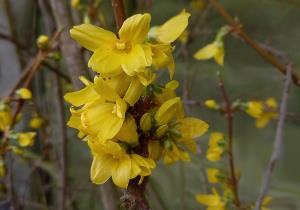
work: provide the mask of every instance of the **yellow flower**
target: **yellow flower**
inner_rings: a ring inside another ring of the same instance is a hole
[[[171,141],[169,148],[164,149],[163,152],[163,160],[164,164],[168,165],[173,163],[179,160],[186,161],[190,161],[190,157],[188,153],[180,149],[172,142]],[[167,140],[166,142],[168,142]]]
[[[262,204],[262,208],[260,209],[265,210],[270,210],[270,209],[266,207],[271,203],[272,199],[272,197],[270,196],[266,196],[263,200]]]
[[[5,129],[11,125],[12,121],[12,116],[11,109],[9,107],[5,106],[4,108],[0,110],[0,131],[4,131]]]
[[[17,140],[20,146],[25,147],[32,146],[34,143],[35,138],[36,134],[36,132],[27,132],[23,133],[17,133]]]
[[[30,119],[29,123],[29,127],[33,129],[37,129],[41,127],[44,121],[43,120],[41,117],[32,117],[34,118]]]
[[[21,96],[19,97],[25,100],[28,100],[32,98],[32,94],[30,90],[26,88],[21,88],[16,91],[17,95]]]
[[[249,101],[247,104],[246,113],[252,117],[257,118],[259,118],[263,112],[263,107],[264,109],[263,103],[260,101]]]
[[[41,49],[46,49],[48,47],[49,41],[49,37],[46,35],[40,35],[37,40],[37,46]]]
[[[99,27],[88,24],[84,24],[73,27],[70,32],[72,38],[79,42],[84,47],[93,52],[93,54],[88,64],[93,70],[104,75],[116,75],[124,71],[127,75],[132,76],[136,75],[139,72],[143,72],[145,67],[151,65],[151,50],[143,43],[147,37],[150,25],[150,20],[151,18],[149,14],[137,14],[126,19],[123,24],[118,33],[118,38],[114,33]]]
[[[214,41],[214,42],[207,45],[199,50],[194,54],[194,58],[198,60],[205,60],[209,59],[214,58],[217,63],[221,66],[223,66],[224,62],[224,45],[222,41]]]
[[[214,133],[211,133],[209,141],[209,147],[206,154],[207,159],[212,162],[215,162],[220,160],[225,149],[224,147],[225,142],[224,140],[224,136],[222,133],[216,132],[212,132]]]
[[[209,100],[205,100],[204,104],[207,108],[212,109],[218,109],[219,107],[215,100],[211,99],[207,99]]]
[[[153,160],[157,161],[161,158],[163,150],[163,148],[160,144],[160,141],[158,141],[150,140],[148,146],[149,158],[153,159]]]
[[[75,8],[75,9],[79,7],[80,3],[80,0],[71,0],[71,7]]]
[[[172,120],[176,117],[179,117],[179,112],[180,114],[182,113],[181,106],[181,102],[179,97],[175,97],[175,98],[169,100],[163,103],[159,108],[156,113],[154,117],[158,126],[161,125],[169,123]]]
[[[205,206],[207,206],[207,210],[225,210],[226,204],[222,199],[222,197],[217,193],[216,189],[213,188],[213,193],[211,194],[200,194],[196,195],[196,200],[201,204]]]
[[[206,170],[208,181],[211,183],[218,183],[219,181],[218,176],[220,172],[219,169],[215,168],[209,168]]]
[[[130,179],[137,177],[138,175],[143,176],[149,176],[153,168],[155,168],[155,163],[152,159],[143,157],[136,154],[127,154],[126,152],[118,143],[110,141],[105,142],[105,143],[98,140],[94,141],[90,141],[88,142],[93,154],[93,160],[91,168],[91,180],[96,184],[104,184],[111,176],[114,183],[119,187],[123,188],[127,188]]]

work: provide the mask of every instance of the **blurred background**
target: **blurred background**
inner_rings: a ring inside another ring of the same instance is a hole
[[[20,200],[27,209],[59,209],[61,186],[65,186],[66,204],[65,209],[81,210],[86,209],[104,209],[103,196],[104,189],[90,183],[89,170],[91,162],[91,156],[86,144],[78,138],[76,132],[65,125],[69,115],[68,106],[62,100],[62,95],[66,92],[78,87],[73,86],[77,73],[91,77],[92,73],[86,66],[90,54],[68,38],[68,30],[71,26],[85,22],[90,22],[115,32],[115,25],[111,2],[107,0],[83,0],[79,2],[58,0],[0,0],[0,97],[6,97],[37,52],[36,40],[39,35],[44,34],[51,36],[59,28],[66,28],[59,39],[70,45],[59,46],[63,49],[52,54],[52,58],[43,63],[30,86],[33,93],[33,102],[24,107],[24,122],[18,125],[19,130],[28,128],[28,120],[32,117],[32,113],[37,113],[44,118],[45,122],[38,132],[38,137],[33,148],[23,156],[13,155],[13,184]],[[205,99],[222,100],[218,87],[216,73],[221,68],[213,61],[196,61],[192,55],[200,48],[213,41],[217,31],[227,23],[206,1],[172,0],[125,0],[127,16],[137,13],[149,12],[152,16],[152,26],[161,24],[184,9],[192,14],[188,30],[189,34],[187,43],[177,42],[174,54],[176,65],[175,79],[182,81],[177,93],[185,99],[188,115],[199,117],[210,124],[209,133],[198,140],[199,150],[189,163],[178,162],[170,166],[159,163],[151,178],[146,192],[153,210],[188,210],[205,209],[194,200],[197,193],[206,193],[209,187],[205,179],[205,168],[213,165],[205,160],[208,136],[210,132],[217,131],[226,132],[226,119],[217,112],[207,109],[201,105]],[[230,14],[241,22],[244,30],[263,47],[273,53],[283,63],[292,62],[294,73],[300,75],[300,0],[222,0],[220,2]],[[264,100],[271,96],[280,101],[283,86],[284,76],[263,59],[237,36],[228,35],[225,39],[225,62],[222,71],[226,87],[232,100]],[[261,129],[255,128],[255,120],[244,114],[237,112],[234,119],[234,149],[236,165],[241,174],[239,189],[241,200],[251,202],[257,199],[263,175],[270,156],[275,135],[276,121],[272,121],[267,127]],[[283,151],[273,174],[269,193],[273,198],[270,208],[278,210],[300,210],[300,166],[298,159],[300,144],[300,88],[292,84],[288,102],[288,111],[293,117],[286,120]],[[1,193],[0,209],[8,209],[5,194]],[[59,179],[62,167],[65,167],[66,184],[62,185]],[[158,78],[163,81],[169,76],[165,73]],[[226,168],[228,162],[220,162],[220,167]],[[45,147],[47,154],[45,158]]]

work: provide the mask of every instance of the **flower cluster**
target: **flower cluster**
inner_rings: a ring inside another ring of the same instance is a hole
[[[182,102],[176,95],[175,91],[179,84],[173,79],[164,86],[158,85],[155,80],[157,70],[168,68],[171,80],[175,69],[175,64],[172,54],[173,48],[171,44],[183,33],[188,24],[189,13],[182,11],[181,13],[167,21],[163,25],[150,28],[151,15],[147,14],[140,14],[134,15],[125,20],[117,35],[110,31],[88,24],[76,25],[71,31],[71,36],[84,47],[93,53],[87,65],[97,73],[92,83],[84,78],[80,79],[85,85],[84,89],[65,94],[65,100],[73,105],[70,110],[71,116],[67,125],[78,130],[79,137],[86,141],[91,151],[93,158],[91,169],[91,180],[98,185],[106,182],[111,176],[114,183],[121,188],[127,188],[130,180],[138,177],[142,183],[144,176],[149,176],[160,158],[167,164],[180,160],[188,161],[190,159],[186,149],[196,150],[194,139],[206,132],[208,125],[197,118],[185,117]]]

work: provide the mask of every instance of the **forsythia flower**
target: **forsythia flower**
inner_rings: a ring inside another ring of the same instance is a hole
[[[200,194],[196,195],[196,200],[201,204],[207,206],[207,210],[225,210],[226,204],[216,190],[216,189],[213,188],[213,194]]]
[[[114,183],[118,186],[122,188],[127,188],[130,179],[132,179],[139,175],[142,176],[149,176],[153,168],[155,168],[155,163],[152,159],[143,157],[139,155],[135,154],[127,154],[125,149],[121,147],[118,143],[111,141],[105,143],[98,140],[90,140],[89,145],[92,151],[93,155],[93,162],[91,168],[91,179],[94,183],[99,184],[104,184],[111,176]]]
[[[33,129],[37,129],[41,127],[43,123],[43,119],[40,117],[34,117],[30,119],[29,123],[29,127]]]
[[[7,127],[9,127],[12,122],[12,116],[11,109],[7,106],[3,105],[5,106],[0,110],[0,131],[4,131]]]
[[[25,100],[28,100],[32,98],[32,94],[30,90],[26,88],[21,88],[16,91],[16,92],[19,97]]]
[[[209,168],[206,170],[208,181],[211,183],[218,183],[219,181],[218,177],[220,173],[220,170],[216,168]]]
[[[209,148],[208,148],[206,156],[208,160],[213,162],[218,161],[221,159],[222,155],[223,154],[225,149],[224,146],[225,142],[224,140],[224,136],[223,134],[218,132],[213,132],[215,133],[211,133],[209,141]]]
[[[198,60],[205,60],[213,58],[214,58],[215,62],[221,66],[223,66],[224,62],[224,53],[225,55],[224,48],[224,43],[223,39],[225,35],[229,32],[230,28],[227,26],[223,26],[218,32],[213,42],[207,45],[199,50],[194,54],[194,58]]]
[[[172,78],[175,68],[175,64],[172,54],[173,49],[171,45],[182,33],[187,28],[189,13],[183,11],[162,25],[150,29],[150,14],[137,14],[125,20],[117,35],[101,28],[87,24],[76,26],[71,30],[71,36],[83,46],[94,52],[88,64],[96,73],[93,83],[82,77],[80,79],[86,85],[83,89],[69,93],[64,96],[65,100],[74,106],[70,108],[71,116],[68,122],[68,126],[77,129],[80,137],[87,142],[92,152],[93,160],[90,173],[92,181],[97,184],[105,183],[111,176],[114,183],[121,188],[127,188],[131,179],[139,178],[141,183],[144,177],[150,175],[155,167],[158,160],[162,157],[167,164],[180,160],[191,160],[185,149],[189,149],[195,153],[196,145],[194,139],[204,134],[208,128],[207,124],[199,119],[185,116],[181,99],[175,95],[175,90],[179,85],[178,81],[172,80],[163,87],[155,84],[156,70],[167,67]]]
[[[34,142],[34,137],[35,139],[36,133],[34,132],[26,132],[24,133],[17,133],[17,140],[20,146],[25,147],[32,146]]]
[[[261,128],[265,127],[269,122],[269,121],[273,119],[277,119],[278,115],[277,111],[276,111],[278,106],[276,100],[273,98],[268,98],[265,102],[261,101],[251,101],[247,102],[246,107],[246,113],[250,116],[256,119],[256,127]]]

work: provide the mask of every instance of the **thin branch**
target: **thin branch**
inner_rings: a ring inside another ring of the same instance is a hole
[[[259,196],[256,202],[256,205],[255,210],[260,210],[264,198],[267,194],[268,193],[271,180],[272,173],[282,150],[283,142],[283,134],[284,130],[285,120],[287,113],[287,103],[289,92],[289,88],[291,83],[292,75],[292,66],[288,64],[287,69],[288,69],[285,82],[284,84],[281,102],[280,106],[279,121],[278,120],[276,131],[275,138],[273,146],[273,150],[268,164],[265,173]]]
[[[21,49],[25,49],[26,47],[19,43],[17,40],[10,36],[6,34],[2,33],[0,33],[0,38],[8,41],[16,45],[16,47]]]
[[[126,17],[124,7],[123,0],[112,0],[112,7],[114,12],[116,25],[117,26],[117,30],[119,30],[121,27]]]
[[[234,32],[251,47],[264,59],[278,69],[281,73],[285,75],[287,74],[287,70],[286,66],[277,60],[276,57],[269,53],[268,51],[261,47],[259,43],[258,43],[254,40],[241,28],[241,24],[234,19],[217,0],[208,0],[211,4],[216,10],[225,20],[229,25],[233,27],[233,32]],[[292,73],[292,79],[295,85],[299,86],[300,88],[300,80],[298,76]]]
[[[71,83],[71,80],[68,75],[64,74],[63,72],[59,71],[60,70],[56,68],[52,65],[50,63],[44,62],[43,65],[44,66],[50,71],[54,73],[59,77],[65,80],[66,82]]]
[[[77,89],[80,89],[83,85],[78,78],[80,76],[87,76],[87,71],[85,71],[86,68],[83,62],[83,58],[80,49],[77,45],[75,41],[72,40],[69,33],[69,29],[72,27],[72,23],[69,12],[66,5],[65,6],[65,1],[61,0],[50,0],[52,11],[54,15],[56,23],[58,29],[64,29],[60,37],[60,47],[71,78],[73,86]]]
[[[233,146],[233,112],[228,94],[225,88],[223,79],[221,75],[219,75],[219,79],[218,84],[220,88],[225,104],[225,112],[227,120],[228,142],[228,146],[227,150],[229,163],[230,173],[231,181],[230,179],[230,184],[231,184],[234,197],[234,203],[238,209],[241,206],[238,193],[238,181],[236,177],[234,161]]]

